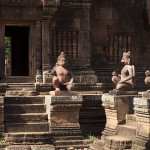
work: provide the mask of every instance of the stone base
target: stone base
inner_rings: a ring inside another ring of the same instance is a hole
[[[138,95],[138,91],[125,91],[117,90],[113,89],[115,90],[109,91],[110,96],[111,95]]]
[[[50,134],[53,136],[58,136],[70,135],[81,134],[80,126],[79,121],[79,114],[82,104],[82,96],[77,96],[73,95],[75,96],[46,96],[45,101],[45,102],[47,106],[46,111],[48,114],[48,118],[50,125]]]
[[[105,129],[102,134],[102,138],[103,137],[114,135],[116,134],[117,126],[120,124],[125,124],[126,120],[126,114],[132,114],[134,113],[133,106],[133,100],[134,96],[128,95],[122,95],[118,96],[114,95],[104,94],[102,96],[102,100],[103,104],[102,105],[105,109],[106,119],[107,123],[106,121]]]
[[[144,92],[142,96],[145,98],[150,98],[150,90],[146,90],[148,91]]]
[[[74,96],[78,94],[74,91],[50,91],[50,95],[53,96],[73,96],[74,94]]]
[[[150,148],[150,143],[149,138],[141,137],[142,136],[137,136],[135,140],[133,142],[132,146],[132,150],[149,150]]]

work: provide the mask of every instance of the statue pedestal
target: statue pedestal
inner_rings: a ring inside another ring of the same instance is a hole
[[[136,138],[133,143],[132,148],[133,150],[142,149],[150,149],[150,98],[140,97],[142,98],[134,98],[134,109],[136,117],[137,126],[136,131]]]
[[[119,124],[125,124],[126,118],[126,114],[132,114],[134,113],[133,108],[133,100],[134,96],[128,95],[119,95],[121,96],[105,94],[103,95],[102,96],[102,102],[103,102],[102,106],[105,108],[106,122],[105,128],[102,134],[102,140],[105,140],[106,135],[107,136],[116,135],[116,131],[118,123]]]
[[[78,94],[74,91],[50,91],[50,95],[53,96],[74,96]]]
[[[4,131],[4,97],[0,97],[0,140],[2,137],[2,135]]]
[[[62,136],[77,135],[81,134],[80,126],[79,121],[79,112],[81,108],[82,104],[82,96],[78,96],[74,95],[75,96],[46,96],[45,98],[45,102],[47,106],[47,108],[46,110],[48,114],[48,117],[50,125],[50,134],[53,136]]]

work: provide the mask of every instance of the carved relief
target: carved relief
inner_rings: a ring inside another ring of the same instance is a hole
[[[49,65],[50,61],[50,41],[49,40],[50,36],[49,38],[50,31],[49,27],[50,25],[50,21],[48,20],[43,20],[42,23],[42,51],[43,55],[42,53],[43,57],[43,65],[45,66]]]
[[[0,18],[9,19],[36,19],[34,18],[39,19],[42,17],[42,8],[30,7],[1,7],[0,12]]]

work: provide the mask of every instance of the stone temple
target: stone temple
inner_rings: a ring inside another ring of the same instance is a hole
[[[131,149],[135,150],[139,149],[146,150],[150,150],[150,108],[149,99],[150,97],[148,89],[144,82],[145,77],[148,85],[149,83],[149,74],[144,72],[150,69],[150,0],[0,0],[0,150],[7,150],[80,150],[116,150]],[[50,91],[55,91],[52,84],[53,76],[51,72],[57,61],[57,57],[61,54],[63,51],[69,59],[68,64],[74,76],[74,94],[55,96],[50,96]],[[131,63],[135,68],[134,89],[138,94],[112,95],[107,93],[116,87],[111,80],[113,70],[118,74],[123,67],[121,62],[122,54],[131,51]]]

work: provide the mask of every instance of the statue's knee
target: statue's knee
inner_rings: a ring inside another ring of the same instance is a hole
[[[70,91],[72,91],[74,87],[73,85],[67,85],[67,89]]]
[[[150,77],[146,77],[145,79],[145,83],[149,88],[150,84]]]

